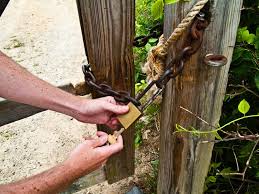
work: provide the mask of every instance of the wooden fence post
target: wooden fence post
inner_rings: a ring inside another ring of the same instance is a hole
[[[86,52],[88,60],[97,79],[98,83],[105,82],[110,85],[116,90],[124,90],[134,94],[134,79],[133,46],[135,19],[135,0],[77,0],[78,8],[82,31]],[[132,127],[126,130],[123,135],[124,143],[124,150],[111,158],[106,165],[106,176],[109,183],[113,183],[134,173],[134,128]],[[98,126],[98,129],[104,130],[104,126]]]
[[[210,9],[212,16],[211,22],[206,30],[203,43],[201,49],[185,63],[185,67],[182,75],[169,83],[164,94],[163,102],[162,106],[160,148],[160,165],[159,170],[158,193],[168,194],[170,193],[191,194],[198,194],[203,193],[203,189],[205,178],[207,174],[213,147],[213,143],[201,143],[202,138],[195,137],[190,134],[174,133],[176,124],[179,124],[187,128],[193,127],[199,130],[210,130],[210,127],[189,113],[179,107],[182,106],[205,120],[216,127],[219,120],[228,77],[228,72],[231,61],[233,50],[235,44],[236,34],[239,23],[242,0],[215,0],[210,2]],[[176,26],[198,0],[191,0],[190,2],[182,3],[178,3],[174,5],[167,5],[165,8],[165,19],[164,28],[165,36],[168,37]],[[228,65],[221,67],[214,67],[208,66],[203,63],[204,56],[209,53],[222,54],[228,58]]]

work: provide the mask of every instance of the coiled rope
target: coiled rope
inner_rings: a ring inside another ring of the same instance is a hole
[[[166,60],[168,52],[173,43],[174,42],[178,40],[180,38],[187,28],[192,22],[195,17],[201,10],[209,0],[199,0],[193,7],[186,16],[176,28],[172,33],[169,38],[165,41],[163,35],[160,38],[158,45],[154,47],[150,50],[148,54],[147,61],[144,66],[143,65],[142,71],[147,74],[147,79],[150,80],[156,80],[161,77],[162,74],[164,73]]]

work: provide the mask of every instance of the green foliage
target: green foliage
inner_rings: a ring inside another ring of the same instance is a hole
[[[165,4],[173,4],[179,2],[181,0],[165,0]]]
[[[250,107],[249,103],[244,99],[239,103],[238,108],[239,112],[240,112],[245,115],[248,111],[249,111]]]
[[[258,116],[256,117],[247,119],[235,120],[248,113],[255,115],[259,113],[259,100],[258,96],[259,88],[259,9],[259,0],[244,0],[244,3],[241,18],[240,26],[238,30],[236,43],[230,68],[228,85],[227,90],[227,94],[224,101],[220,123],[221,125],[236,120],[237,121],[228,125],[224,129],[224,131],[237,131],[241,134],[258,134],[259,122]],[[251,159],[249,167],[247,170],[245,177],[250,182],[243,182],[241,176],[229,176],[229,173],[233,173],[242,172],[246,165],[246,163],[254,146],[254,142],[237,140],[217,143],[214,147],[211,165],[219,163],[221,164],[214,168],[210,166],[208,177],[215,177],[217,182],[211,182],[206,178],[205,193],[220,193],[224,190],[224,193],[236,193],[240,187],[239,193],[253,194],[258,193],[259,185],[255,183],[259,181],[259,148],[257,147]],[[225,136],[219,129],[218,133],[223,137]],[[239,166],[237,170],[237,162]]]
[[[136,28],[136,36],[140,36],[149,34],[149,29],[156,25],[158,21],[156,21],[152,18],[151,11],[151,7],[154,1],[152,0],[136,0],[136,20],[135,24]],[[133,49],[134,53],[135,71],[135,79],[136,83],[137,83],[146,78],[145,74],[143,74],[141,70],[141,66],[145,63],[148,51],[156,43],[149,42],[147,46],[139,48],[135,48]]]
[[[246,43],[250,45],[252,45],[256,48],[254,49],[259,49],[259,25],[256,30],[256,34],[250,33],[248,29],[246,28],[248,27],[243,27],[238,29],[237,38],[237,42],[240,43]]]
[[[141,92],[146,88],[147,84],[145,80],[141,80],[140,82],[135,84],[135,91],[136,93]]]
[[[143,142],[141,130],[142,129],[145,127],[145,123],[143,121],[139,121],[136,123],[136,127],[135,127],[136,129],[134,141],[135,147],[138,148],[142,143]]]
[[[180,1],[182,1],[180,0],[154,0],[156,1],[152,4],[151,11],[151,12],[153,19],[158,20],[158,19],[162,19],[164,14],[163,12],[164,10],[164,6],[168,4],[174,4]],[[184,3],[184,1],[188,1],[190,0],[181,0],[183,1]]]
[[[164,1],[162,0],[156,0],[155,3],[154,2],[151,8],[151,12],[152,16],[155,20],[162,18],[163,14],[164,6]]]
[[[240,26],[238,30],[237,39],[229,74],[229,81],[227,89],[227,94],[224,101],[220,125],[222,126],[212,131],[205,131],[201,132],[194,128],[187,129],[178,125],[177,129],[182,132],[190,132],[195,136],[207,137],[209,135],[214,135],[216,139],[221,140],[224,136],[222,129],[225,131],[237,131],[242,134],[258,133],[259,125],[258,112],[259,114],[259,97],[258,99],[259,86],[259,0],[244,0],[244,5],[242,11]],[[205,193],[233,193],[233,187],[236,192],[242,183],[242,181],[231,178],[241,178],[228,176],[230,172],[237,172],[237,168],[236,159],[238,162],[241,171],[245,166],[254,143],[247,141],[230,141],[215,144],[212,160],[204,189]],[[145,35],[149,33],[149,29],[155,25],[157,21],[161,22],[163,19],[163,13],[164,5],[178,2],[178,0],[136,0],[136,36]],[[145,77],[141,72],[141,67],[145,62],[148,51],[157,43],[157,39],[152,39],[142,48],[134,48],[134,55],[136,71],[136,91],[142,91],[146,84]],[[251,181],[259,181],[259,148],[257,148],[252,158],[245,177]],[[245,182],[242,187],[239,193],[257,193],[259,186],[250,182]],[[147,126],[147,121],[140,120],[137,124],[137,130],[135,143],[138,147],[142,142],[141,129]],[[155,106],[151,106],[147,111],[149,116],[147,118],[148,122],[152,122],[152,117],[159,108]],[[149,187],[154,188],[153,194],[155,193],[156,183],[156,176],[151,175]],[[154,168],[154,175],[157,169]],[[249,112],[249,116],[245,115]]]
[[[153,194],[155,194],[157,189],[157,184],[158,174],[159,160],[154,160],[150,162],[150,163],[152,167],[152,173],[147,175],[147,183],[149,187],[150,192],[148,193]]]
[[[150,127],[151,128],[153,127],[154,121],[155,116],[159,113],[160,109],[160,105],[155,103],[153,104],[152,104],[145,110],[144,117],[136,123],[135,143],[135,145],[136,149],[137,148],[143,143],[142,134],[142,130],[146,130],[145,129]],[[145,80],[141,80],[140,82],[135,84],[135,90],[136,92],[140,92],[144,90],[146,88],[147,84]]]

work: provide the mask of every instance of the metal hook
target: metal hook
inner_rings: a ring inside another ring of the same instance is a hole
[[[204,63],[207,65],[215,67],[219,67],[223,66],[227,64],[228,60],[225,56],[221,55],[207,54],[204,59]]]

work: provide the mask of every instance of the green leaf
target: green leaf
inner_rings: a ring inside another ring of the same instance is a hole
[[[259,72],[257,72],[254,79],[255,81],[256,86],[259,91]]]
[[[217,173],[225,178],[227,178],[229,173],[230,173],[234,172],[231,170],[231,167],[227,167],[229,168],[225,168],[219,173]]]
[[[246,41],[247,41],[248,44],[253,44],[255,40],[256,36],[253,34],[249,34],[249,35]]]
[[[244,28],[239,28],[237,34],[237,42],[243,42],[244,41],[243,38],[243,34],[245,30],[246,32],[247,28],[248,27],[242,27]]]
[[[248,111],[249,111],[250,107],[249,103],[244,99],[239,103],[238,108],[239,112],[240,112],[245,115]]]
[[[148,53],[152,47],[151,44],[147,43],[145,46],[145,49]]]
[[[156,38],[150,38],[148,42],[151,43],[155,43],[159,40]]]
[[[162,0],[156,0],[156,2],[152,5],[151,10],[152,17],[156,20],[162,17],[164,8],[164,1]]]
[[[250,34],[248,30],[244,30],[243,32],[242,30],[242,34],[241,38],[242,36],[242,41],[246,41],[250,38],[249,37]]]
[[[215,183],[216,181],[216,177],[214,176],[211,176],[207,177],[207,179],[208,182]]]
[[[258,180],[259,178],[259,172],[257,172],[255,176]]]
[[[211,166],[210,164],[211,168],[215,169],[219,167],[221,164],[221,162],[217,163],[213,162],[212,164],[211,162]]]
[[[179,2],[181,0],[165,0],[165,4],[173,4]]]
[[[247,30],[247,27],[243,27],[245,28],[240,28],[238,29],[237,42],[247,42],[249,44],[254,44],[256,37],[256,35],[249,32],[249,30]]]

